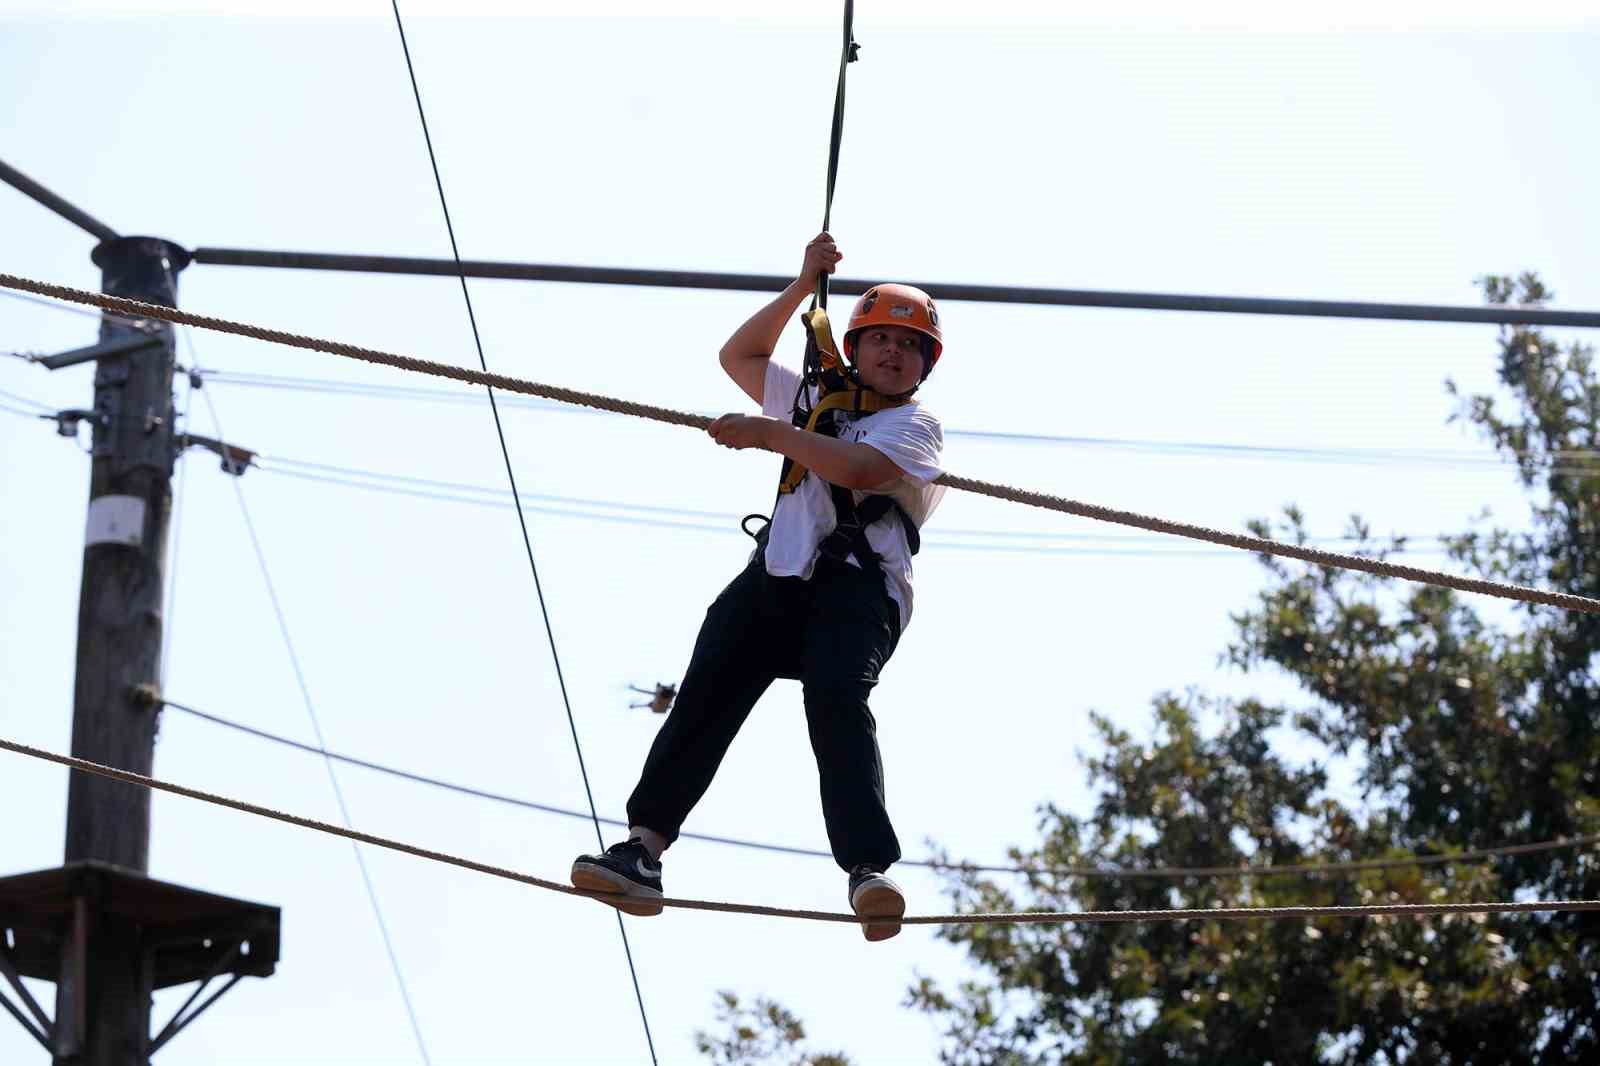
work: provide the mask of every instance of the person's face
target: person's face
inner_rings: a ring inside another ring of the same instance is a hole
[[[862,382],[875,391],[888,395],[898,395],[914,388],[922,381],[923,365],[923,335],[907,327],[894,325],[880,325],[865,328],[856,336],[854,361]]]

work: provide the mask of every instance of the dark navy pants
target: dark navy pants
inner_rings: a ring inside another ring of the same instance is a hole
[[[686,817],[705,792],[732,741],[765,689],[777,678],[800,679],[811,744],[819,771],[822,807],[833,856],[844,870],[865,862],[886,868],[902,855],[886,810],[883,772],[868,697],[899,639],[898,609],[886,592],[882,574],[822,557],[811,580],[767,575],[760,553],[710,605],[673,708],[657,735],[627,808],[630,824],[647,827],[675,841]]]

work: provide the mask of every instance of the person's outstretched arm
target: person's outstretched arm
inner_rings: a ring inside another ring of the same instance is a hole
[[[768,304],[753,315],[732,334],[719,353],[719,363],[732,380],[759,405],[763,402],[765,378],[769,361],[785,326],[813,290],[819,274],[832,273],[842,256],[831,236],[822,232],[808,244],[799,276]]]
[[[867,443],[846,441],[798,428],[780,420],[762,416],[726,414],[712,422],[708,432],[719,444],[734,449],[757,448],[782,454],[814,472],[826,482],[851,489],[866,490],[883,486],[905,475],[905,471],[885,454]]]

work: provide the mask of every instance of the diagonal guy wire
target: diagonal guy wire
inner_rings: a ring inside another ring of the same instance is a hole
[[[549,613],[544,595],[526,518],[522,505],[495,394],[491,386],[488,391],[492,414],[550,649],[599,846],[604,849],[604,840]],[[434,179],[481,370],[487,374],[488,368],[442,180],[437,157],[430,134],[417,77],[397,0],[390,0]],[[652,1063],[659,1063],[625,926],[619,911],[617,923]]]
[[[319,747],[325,749],[326,744],[316,709],[264,551],[238,478],[230,478],[243,520],[296,681]],[[417,1046],[425,1066],[431,1066],[431,1058],[392,937],[379,900],[376,887],[359,844],[353,842],[352,849]],[[331,757],[324,755],[324,765],[342,820],[347,828],[352,824],[349,809]],[[216,434],[221,439],[226,439],[218,411],[209,391],[201,390]],[[199,365],[192,339],[185,331],[192,364]]]

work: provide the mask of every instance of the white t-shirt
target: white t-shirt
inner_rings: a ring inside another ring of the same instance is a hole
[[[905,472],[903,476],[871,490],[854,492],[858,504],[869,495],[887,494],[897,501],[920,530],[944,494],[945,488],[930,483],[941,474],[942,429],[938,418],[914,401],[903,406],[855,417],[841,429],[840,440],[865,443],[882,453]],[[836,528],[837,520],[828,484],[810,470],[794,493],[779,497],[772,518],[765,561],[768,574],[812,578],[820,542]],[[898,606],[902,633],[909,622],[912,606],[912,558],[901,519],[892,511],[866,528],[867,543],[881,556],[888,594]],[[770,359],[764,382],[762,414],[789,421],[801,379],[795,371]],[[848,561],[860,566],[853,554]],[[817,402],[812,388],[810,402]]]

